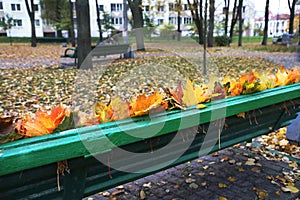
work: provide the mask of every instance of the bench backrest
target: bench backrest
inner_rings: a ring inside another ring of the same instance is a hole
[[[128,53],[130,49],[130,45],[128,44],[121,44],[119,45],[103,45],[93,46],[92,49],[92,56],[103,56],[117,54]]]

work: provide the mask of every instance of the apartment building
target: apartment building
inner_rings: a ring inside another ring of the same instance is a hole
[[[143,0],[143,9],[144,13],[157,27],[157,32],[166,27],[166,25],[173,26],[174,30],[177,29],[178,23],[180,24],[180,28],[182,31],[182,35],[190,34],[193,27],[193,21],[187,0]],[[31,29],[30,20],[26,9],[25,0],[0,0],[0,20],[7,15],[13,18],[13,23],[14,25],[10,31],[6,31],[0,28],[0,35],[4,35],[16,37],[31,37]],[[112,24],[118,31],[123,31],[124,25],[123,11],[126,9],[123,0],[110,0],[108,1],[98,0],[99,9],[101,13],[101,18],[103,18],[103,10],[110,15]],[[246,0],[243,9],[244,36],[250,36],[254,35],[254,28],[261,22],[255,22],[255,11],[254,6],[251,0]],[[47,25],[41,16],[42,11],[40,4],[40,0],[34,0],[36,33],[37,37],[55,36],[55,29],[51,26]],[[95,0],[89,0],[90,12],[90,17],[91,37],[99,37],[97,21],[97,12]],[[225,18],[224,13],[223,0],[216,0],[215,9],[216,9],[215,18],[215,24],[219,23]],[[270,22],[271,28],[275,24],[282,25],[283,21],[276,21],[277,18],[272,18],[272,22]],[[128,8],[127,14],[129,25],[129,31],[132,18],[131,12]],[[178,19],[177,3],[181,1],[180,18]],[[219,25],[220,29],[215,31],[215,35],[222,35],[222,25]],[[75,6],[74,9],[74,17],[76,23],[76,17]],[[103,34],[106,36],[111,33],[108,32]],[[229,22],[231,21],[231,14],[230,14]],[[67,36],[65,31],[63,36]],[[75,32],[77,27],[75,23]]]
[[[288,32],[289,18],[290,16],[287,14],[274,14],[271,12],[269,12],[268,32],[268,36],[271,37],[275,35],[280,35],[285,32]],[[264,17],[260,17],[255,20],[255,29],[258,30],[262,31],[264,28],[265,20],[264,22]],[[296,28],[294,31],[296,32]],[[295,24],[294,26],[296,27]],[[258,34],[257,32],[256,34]]]
[[[30,37],[31,35],[31,25],[28,13],[27,12],[26,5],[24,0],[0,0],[0,19],[2,20],[8,16],[13,18],[13,26],[11,30],[10,31],[6,31],[2,29],[0,29],[0,34],[3,35],[11,36],[16,37]],[[35,22],[36,32],[37,37],[42,37],[44,36],[43,25],[41,15],[41,6],[40,8],[39,0],[34,1],[35,18]]]

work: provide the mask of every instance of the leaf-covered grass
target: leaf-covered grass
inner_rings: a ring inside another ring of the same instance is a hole
[[[76,98],[77,93],[84,93],[90,83],[94,86],[96,98],[109,102],[110,96],[117,95],[125,99],[129,99],[141,93],[150,93],[159,88],[175,88],[179,81],[183,81],[188,78],[199,84],[207,82],[209,77],[216,77],[219,81],[224,76],[238,77],[242,74],[251,70],[258,71],[274,71],[279,66],[262,58],[258,57],[243,56],[230,52],[230,56],[225,54],[219,55],[217,51],[212,54],[208,54],[207,61],[207,67],[208,73],[205,77],[202,73],[203,71],[203,61],[199,46],[192,46],[188,43],[183,45],[185,49],[175,45],[167,51],[162,48],[153,49],[149,48],[145,53],[141,53],[133,59],[126,59],[118,60],[101,67],[95,65],[94,72],[84,75],[84,73],[73,68],[63,69],[57,68],[61,61],[59,56],[64,50],[60,45],[40,45],[36,48],[32,48],[27,45],[13,45],[15,46],[3,45],[0,46],[0,58],[4,67],[10,64],[18,63],[33,66],[25,68],[15,67],[0,70],[0,115],[7,112],[9,113],[24,114],[30,112],[35,112],[41,108],[49,110],[54,106],[62,103],[70,106]],[[86,102],[79,102],[89,107],[94,104],[87,99]],[[80,86],[79,90],[74,91],[75,86]],[[155,53],[161,54],[157,56],[150,56]],[[46,63],[47,59],[49,59],[50,64]]]
[[[244,44],[240,47],[239,47],[235,44],[231,44],[231,48],[234,49],[239,49],[251,51],[271,52],[275,52],[290,53],[298,52],[299,50],[299,46],[295,44],[287,45],[277,44],[273,44],[270,42],[266,45],[262,45],[259,43],[248,43]]]

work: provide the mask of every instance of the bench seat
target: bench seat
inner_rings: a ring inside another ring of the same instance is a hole
[[[91,52],[92,56],[105,56],[118,54],[122,55],[120,56],[121,58],[123,53],[124,54],[129,53],[130,49],[130,45],[128,44],[119,44],[117,45],[102,45],[92,46],[92,50]],[[78,59],[77,51],[77,47],[72,47],[70,48],[66,48],[64,52],[65,53],[60,56],[62,58],[73,58],[74,60],[75,66],[77,63],[77,57]]]

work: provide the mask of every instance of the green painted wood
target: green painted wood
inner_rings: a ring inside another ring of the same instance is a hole
[[[206,154],[206,153],[220,150],[219,149],[216,137],[206,141],[214,148],[210,149],[203,149],[200,153],[199,151],[202,146],[205,135],[199,132],[195,138],[189,137],[192,143],[182,156],[173,162],[166,166],[161,166],[166,162],[175,154],[183,149],[188,139],[184,141],[180,137],[170,146],[165,150],[166,152],[157,157],[152,157],[149,153],[149,159],[138,159],[137,163],[135,157],[125,157],[112,149],[112,153],[106,152],[99,155],[105,159],[110,158],[111,162],[126,163],[126,167],[139,167],[143,169],[152,166],[154,158],[160,164],[160,168],[148,173],[127,173],[113,169],[111,169],[111,179],[108,173],[108,167],[91,157],[86,158],[80,157],[69,160],[70,174],[64,177],[62,175],[61,179],[64,184],[61,192],[57,192],[56,181],[56,163],[48,165],[21,171],[16,173],[0,176],[0,192],[3,198],[8,199],[28,198],[37,199],[58,199],[70,197],[76,193],[72,193],[73,189],[67,191],[68,187],[74,188],[68,184],[73,181],[67,181],[67,179],[72,180],[78,180],[80,184],[74,184],[75,191],[79,191],[77,197],[81,196],[84,189],[84,196],[86,196],[121,184],[179,164]],[[283,107],[281,103],[260,108],[260,112],[257,113],[256,117],[258,124],[250,124],[248,119],[244,119],[233,116],[227,118],[226,122],[229,128],[223,129],[221,136],[221,148],[225,148],[257,136],[270,132],[270,127],[274,126],[278,122],[278,118],[283,119],[280,126],[286,123],[295,117],[295,113],[300,111],[299,105],[295,106],[292,102],[285,102],[286,106],[290,112],[290,116]],[[138,152],[150,152],[149,139],[132,143],[127,144],[122,147],[129,151]],[[177,131],[151,138],[154,150],[164,147],[177,133]],[[182,134],[191,136],[195,133],[193,128],[183,130]],[[81,169],[86,169],[86,179],[84,173],[78,175]],[[201,125],[207,130],[209,122]],[[300,97],[294,101],[300,101]]]
[[[88,155],[91,153],[84,147],[83,143],[89,144],[93,153],[101,153],[109,151],[115,146],[111,144],[111,140],[116,146],[120,146],[144,140],[141,138],[133,137],[123,132],[128,132],[138,134],[142,134],[149,130],[157,129],[157,127],[163,127],[155,136],[163,135],[168,133],[206,123],[223,117],[219,115],[212,115],[212,113],[223,112],[226,108],[226,116],[228,117],[239,113],[257,109],[266,106],[300,97],[300,83],[283,87],[276,88],[252,94],[246,95],[220,100],[207,104],[207,108],[199,110],[190,108],[184,111],[175,111],[167,112],[167,116],[160,114],[153,117],[150,124],[147,116],[139,118],[133,119],[135,123],[132,123],[132,119],[128,119],[121,122],[112,122],[90,127],[84,127],[56,134],[27,139],[6,144],[0,146],[0,175],[7,174],[55,162],[60,160],[64,160]],[[179,127],[178,125],[182,120],[186,121]]]

